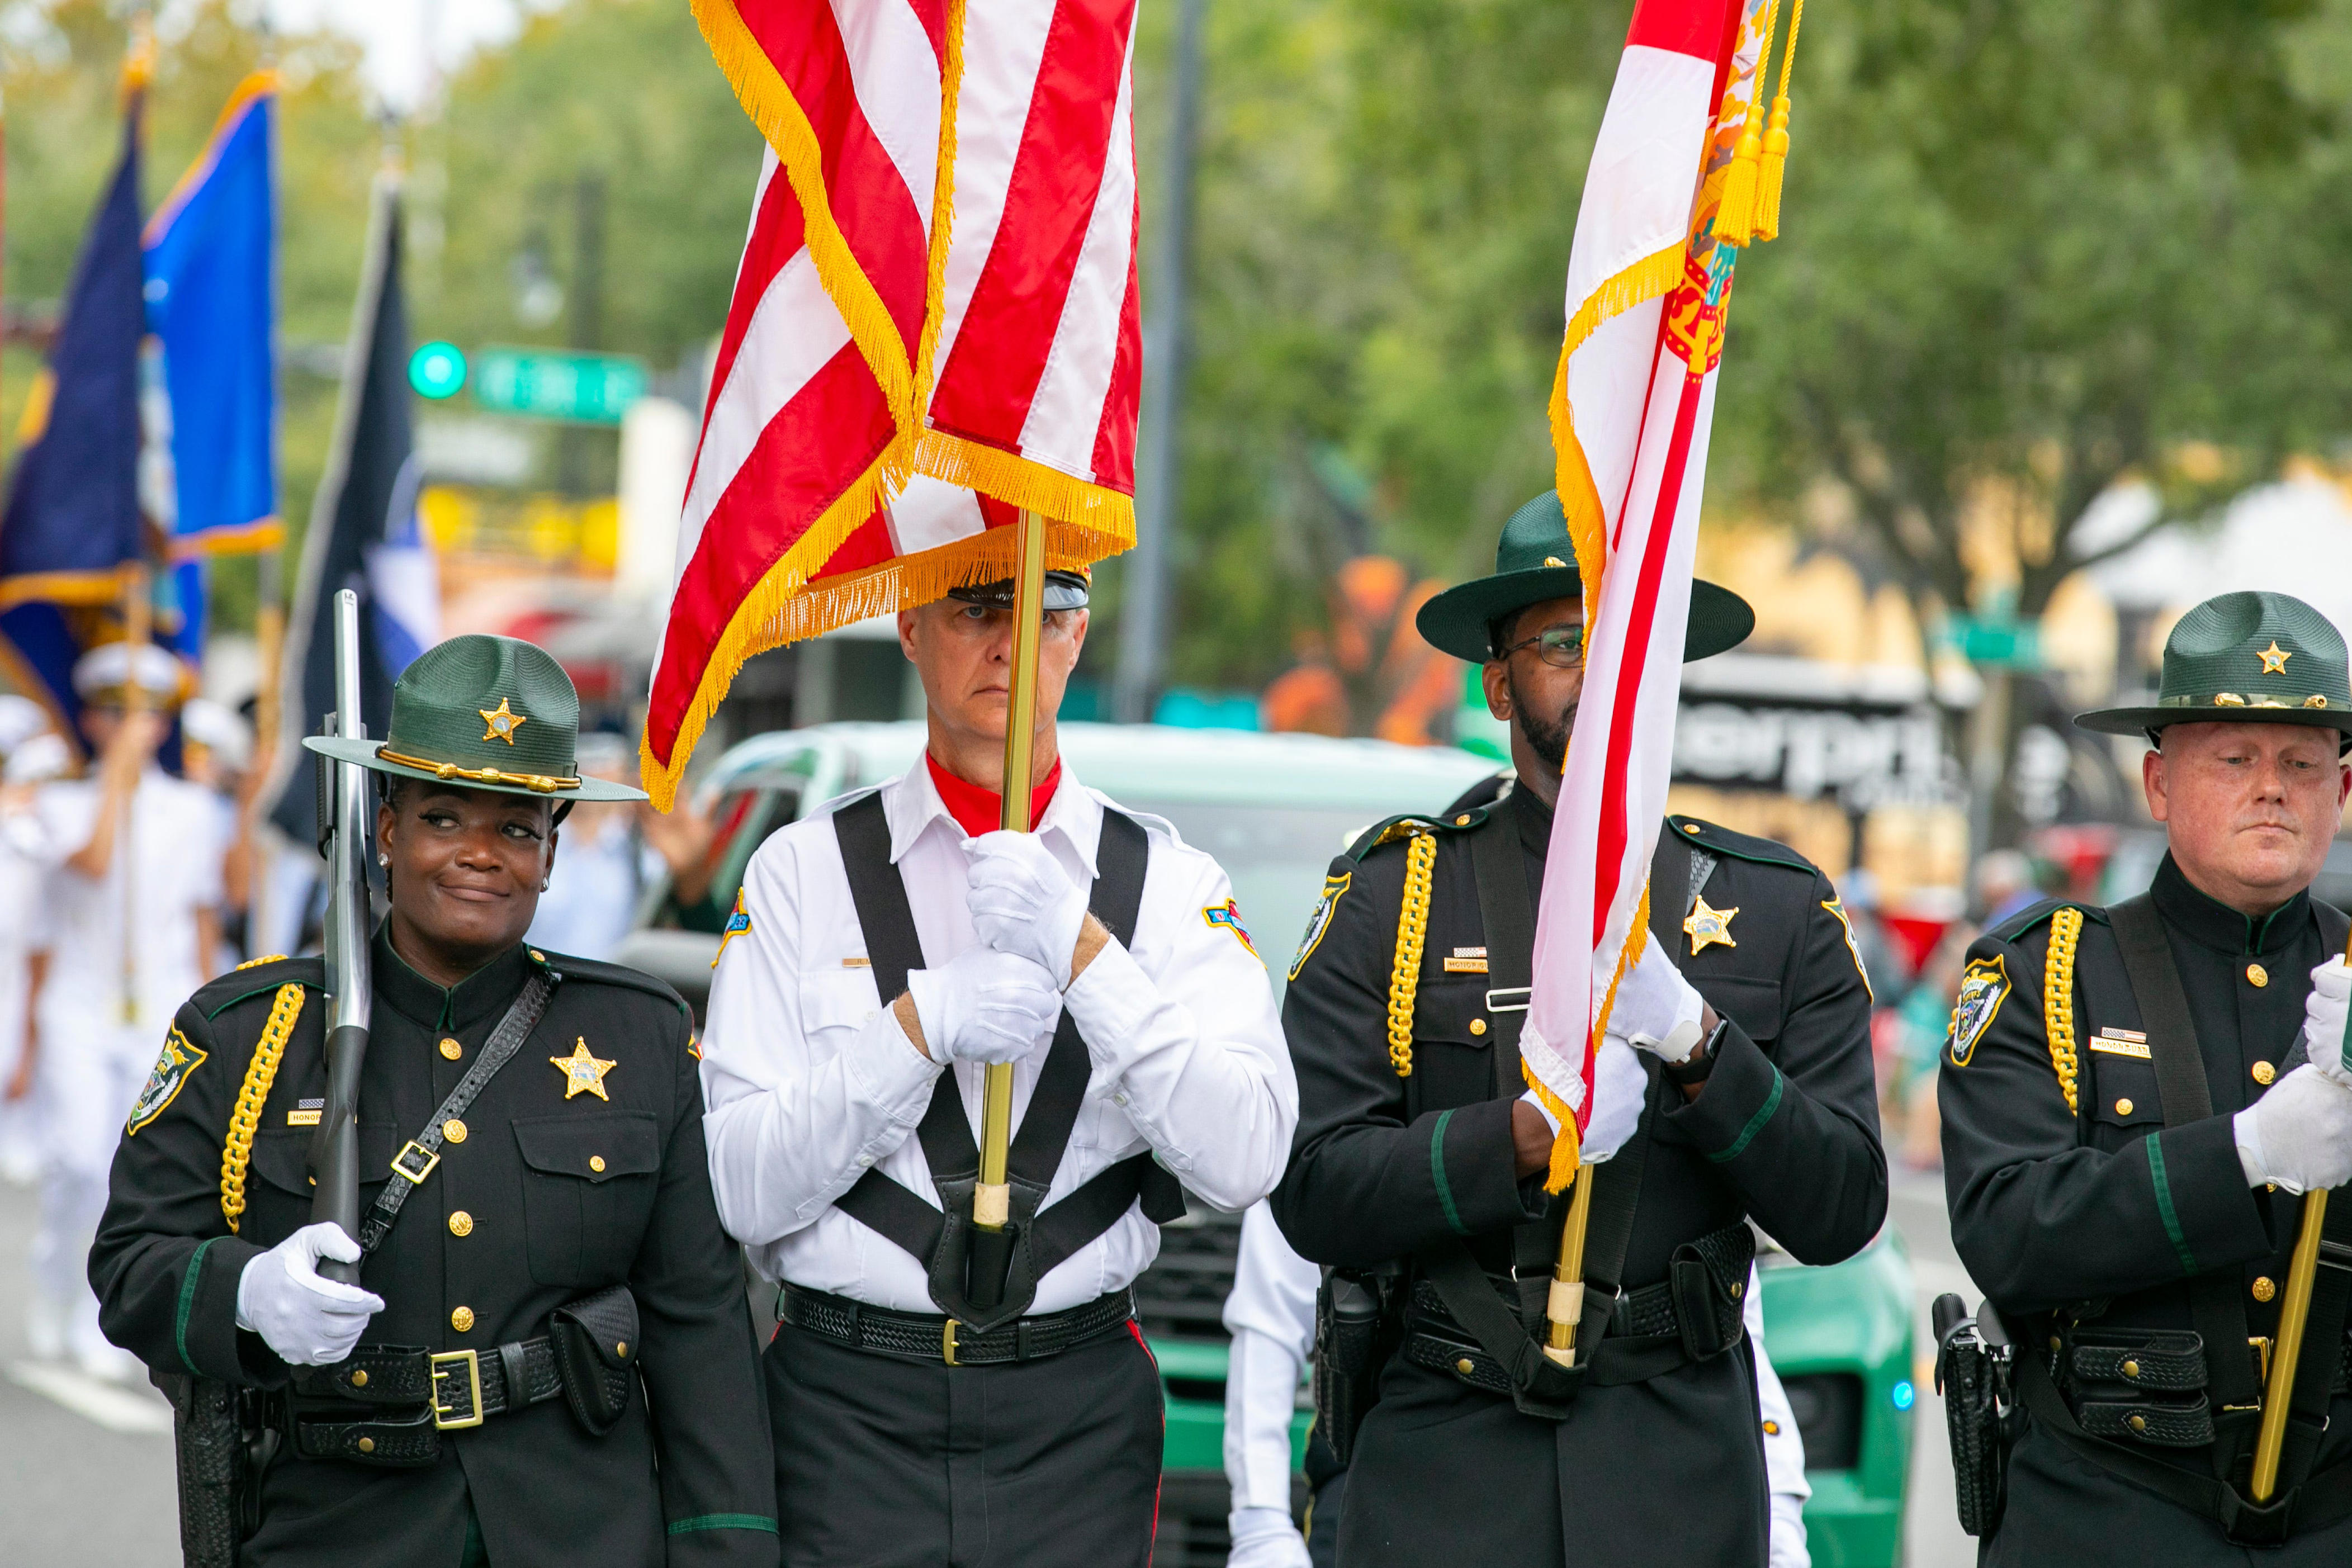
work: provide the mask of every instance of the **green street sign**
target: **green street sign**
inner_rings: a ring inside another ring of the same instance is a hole
[[[610,424],[619,423],[625,409],[647,392],[649,373],[643,361],[625,356],[494,347],[482,349],[476,357],[472,382],[476,402],[487,411],[558,421]]]
[[[1979,666],[2031,670],[2041,666],[2040,629],[2038,622],[2002,618],[1954,615],[1947,622],[1946,634],[1966,660]]]
[[[436,401],[450,398],[464,386],[468,370],[464,353],[456,345],[436,340],[417,347],[409,361],[408,373],[412,387],[420,396]]]

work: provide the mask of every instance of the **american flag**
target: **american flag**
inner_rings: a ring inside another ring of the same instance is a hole
[[[1131,66],[1136,0],[695,0],[694,10],[716,58],[769,143],[683,508],[671,612],[652,686],[642,761],[648,790],[667,807],[702,727],[744,660],[761,651],[1011,573],[1013,521],[1024,507],[1048,518],[1048,565],[1086,565],[1129,546],[1140,352]]]
[[[1551,407],[1559,492],[1577,549],[1588,627],[1585,681],[1567,758],[1539,908],[1530,1013],[1521,1035],[1525,1077],[1562,1124],[1548,1186],[1558,1192],[1582,1161],[1606,1159],[1629,1137],[1639,1116],[1640,1076],[1599,1071],[1615,981],[1638,956],[1647,932],[1647,874],[1665,803],[1707,444],[1735,247],[1717,240],[1718,212],[1758,84],[1774,0],[1638,0],[1584,190],[1568,276],[1566,335]]]

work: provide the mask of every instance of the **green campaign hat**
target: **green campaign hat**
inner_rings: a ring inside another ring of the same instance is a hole
[[[2117,735],[2149,734],[2179,722],[2274,722],[2335,728],[2352,737],[2352,685],[2344,638],[2324,614],[2296,598],[2271,591],[2236,591],[2210,598],[2183,615],[2168,636],[2163,656],[2161,682],[2156,706],[2104,709],[2080,715],[2074,722],[2083,729]]]
[[[1528,605],[1581,594],[1580,578],[1558,491],[1548,491],[1524,504],[1504,526],[1498,541],[1495,573],[1451,588],[1429,600],[1417,614],[1416,626],[1423,639],[1444,652],[1471,662],[1486,662],[1494,653],[1493,626],[1496,621]],[[1694,580],[1683,657],[1691,661],[1726,651],[1743,641],[1754,628],[1754,611],[1742,597],[1711,582]]]
[[[391,775],[567,801],[620,801],[646,800],[643,790],[580,774],[577,764],[579,706],[575,687],[554,656],[531,643],[502,636],[469,633],[442,642],[413,660],[394,684],[389,732],[382,741],[308,736],[303,744],[315,752]]]

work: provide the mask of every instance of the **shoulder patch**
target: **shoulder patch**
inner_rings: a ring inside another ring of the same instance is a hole
[[[1833,897],[1821,902],[1821,907],[1837,919],[1858,973],[1864,985],[1866,994],[1874,1004],[1874,989],[1871,985],[1866,967],[1863,961],[1850,919],[1843,907],[1841,897]]]
[[[1322,894],[1312,914],[1286,977],[1291,981],[1296,981],[1308,958],[1313,953],[1331,924],[1339,899],[1349,890],[1352,878],[1352,872],[1328,874]]]
[[[1952,1015],[1948,1051],[1951,1063],[1958,1068],[1967,1066],[1977,1045],[1991,1025],[2011,988],[2003,956],[1971,960],[1966,967]]]
[[[173,1100],[192,1072],[207,1059],[207,1053],[196,1047],[175,1024],[169,1030],[163,1050],[131,1111],[124,1134],[130,1137],[156,1119]]]
[[[1204,921],[1213,928],[1229,930],[1254,958],[1258,956],[1249,934],[1240,918],[1236,899],[1230,897],[1223,904],[1205,906],[1202,911]]]
[[[734,905],[722,929],[719,946],[711,961],[711,969],[716,969],[729,945],[736,936],[749,934],[753,925],[746,904],[747,892],[739,886]]]
[[[1818,870],[1811,862],[1789,846],[1766,839],[1740,833],[1714,823],[1685,816],[1669,816],[1666,821],[1670,828],[1684,840],[1714,854],[1759,864],[1776,865],[1811,873]]]

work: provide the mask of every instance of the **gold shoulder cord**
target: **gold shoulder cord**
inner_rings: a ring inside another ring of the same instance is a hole
[[[272,1009],[253,1056],[231,1116],[227,1138],[223,1150],[220,1187],[222,1208],[232,1234],[237,1232],[246,1206],[245,1181],[255,1134],[270,1088],[304,1001],[304,987],[291,981],[278,989]]]
[[[2045,964],[2044,1007],[2047,1039],[2053,1067],[2071,1113],[2077,1110],[2077,1057],[2072,1003],[2075,947],[2084,921],[2081,910],[2069,906],[2059,909],[2053,917]]]
[[[1400,1078],[1411,1076],[1413,1017],[1428,921],[1436,839],[1431,832],[1416,833],[1409,845],[1388,1007],[1389,1055]]]

